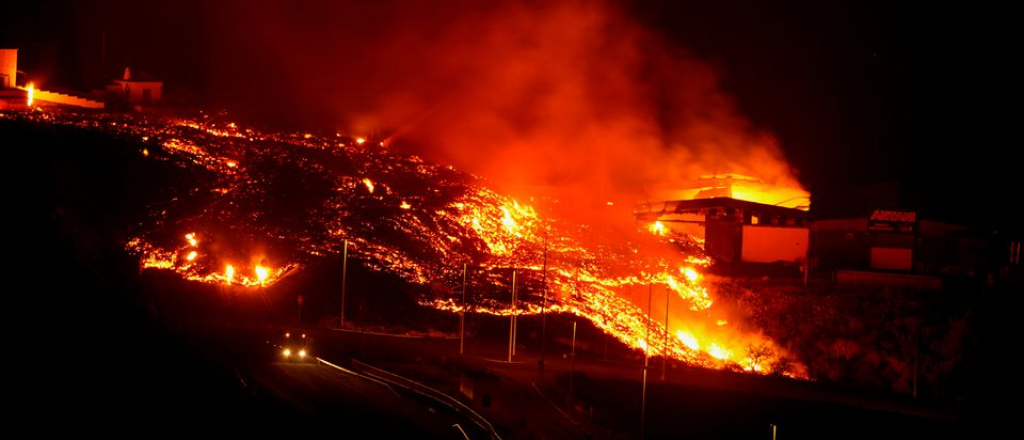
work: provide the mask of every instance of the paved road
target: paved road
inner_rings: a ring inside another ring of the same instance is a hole
[[[458,423],[475,439],[486,438],[469,422],[440,408],[436,408],[417,396],[393,390],[383,385],[315,363],[295,363],[273,362],[252,365],[248,372],[254,386],[291,405],[302,415],[298,421],[309,426],[296,426],[298,432],[336,433],[342,438],[403,438],[464,440],[463,435],[452,425]]]

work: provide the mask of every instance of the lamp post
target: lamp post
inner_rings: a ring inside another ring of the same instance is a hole
[[[669,323],[669,312],[671,292],[666,284],[666,290],[665,325],[665,331],[663,339],[663,357],[662,374],[661,378],[664,382],[667,378],[667,363],[668,351]]]
[[[465,319],[466,307],[466,291],[467,271],[468,265],[464,263],[462,281],[462,306],[460,316],[460,346],[459,353],[460,355],[464,354]]]
[[[640,439],[643,440],[645,436],[646,392],[647,386],[647,381],[649,358],[649,350],[650,342],[649,338],[651,315],[651,306],[652,300],[653,284],[649,284],[648,311],[647,322],[645,334],[644,359],[642,385],[641,425],[640,428]]]
[[[542,324],[541,343],[542,347],[541,351],[541,355],[539,363],[539,370],[541,379],[543,379],[545,358],[546,356],[546,301],[547,303],[546,286],[547,258],[548,235],[546,231],[545,233],[542,269]]]
[[[508,353],[508,362],[512,362],[513,356],[514,356],[516,327],[516,269],[513,269],[512,284],[512,298],[510,318],[509,346]]]
[[[342,279],[341,293],[340,316],[340,323],[339,328],[344,328],[345,324],[345,308],[346,292],[347,270],[347,261],[348,239],[345,239],[343,246],[343,256]]]
[[[567,402],[569,406],[570,414],[572,411],[572,403],[575,368],[575,348],[577,331],[578,313],[574,313],[572,343],[570,357],[571,363]],[[576,278],[574,285],[574,292],[571,300],[575,303],[578,299],[579,285],[578,269],[577,267]]]

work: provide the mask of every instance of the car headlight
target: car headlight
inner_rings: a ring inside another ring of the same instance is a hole
[[[305,349],[301,349],[298,353],[298,354],[300,358],[304,358],[306,355],[307,354]]]

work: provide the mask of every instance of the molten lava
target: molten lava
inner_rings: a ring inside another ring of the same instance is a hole
[[[0,113],[0,118],[21,118],[49,124],[69,125],[147,140],[150,155],[141,160],[166,161],[191,172],[165,200],[153,206],[151,219],[141,225],[125,248],[139,257],[142,268],[168,270],[194,282],[268,289],[289,273],[328,255],[341,255],[343,247],[371,270],[389,273],[413,284],[454,286],[464,263],[476,279],[468,307],[472,312],[503,316],[536,314],[543,311],[576,314],[629,346],[698,365],[764,372],[775,357],[746,355],[749,346],[774,346],[766,337],[729,323],[738,319],[714,301],[702,269],[711,263],[694,238],[659,227],[609,239],[596,239],[602,229],[540,216],[535,207],[494,191],[480,178],[414,157],[338,143],[337,137],[303,133],[265,132],[239,125],[187,119],[166,119],[120,114],[54,112]],[[459,295],[437,291],[421,297],[422,305],[455,312],[462,310]],[[512,270],[519,276],[519,303],[513,309],[509,301]],[[650,310],[668,302],[668,323],[665,309]],[[265,260],[281,262],[271,269]]]

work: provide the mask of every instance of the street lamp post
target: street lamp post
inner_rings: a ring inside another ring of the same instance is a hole
[[[572,406],[573,390],[575,370],[575,348],[577,331],[578,313],[574,313],[573,328],[571,351],[570,356],[571,364],[569,380],[568,395],[567,402],[569,406],[570,413],[572,413]],[[571,300],[575,303],[578,299],[579,285],[578,269],[577,268],[576,279],[574,285],[574,292]]]
[[[649,284],[648,311],[647,322],[645,334],[644,359],[643,371],[642,388],[641,424],[640,429],[640,439],[643,440],[645,437],[645,426],[647,381],[649,361],[649,353],[650,339],[649,339],[651,315],[651,306],[652,300],[653,284]]]
[[[344,328],[345,324],[345,308],[347,276],[347,260],[348,240],[345,238],[343,246],[343,256],[342,279],[340,314],[340,323],[339,328]]]
[[[540,376],[543,380],[545,358],[546,354],[546,301],[547,303],[546,286],[547,258],[548,235],[545,231],[542,271],[542,324],[541,343],[542,347],[539,365]]]
[[[459,353],[460,355],[464,354],[465,319],[466,307],[466,291],[467,269],[468,265],[464,263],[463,271],[462,290],[462,306],[460,316],[460,348]]]
[[[666,290],[665,325],[665,331],[663,339],[663,357],[662,374],[661,378],[664,382],[667,378],[667,365],[668,351],[669,323],[669,312],[671,292],[666,284]]]
[[[510,318],[510,330],[509,339],[508,362],[512,362],[513,357],[515,353],[516,318],[516,269],[513,269],[512,284],[512,298]]]

